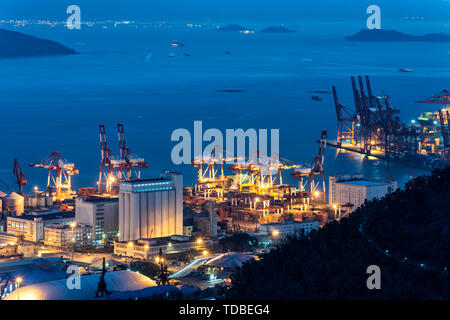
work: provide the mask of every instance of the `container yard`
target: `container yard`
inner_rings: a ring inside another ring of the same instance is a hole
[[[332,87],[338,126],[336,140],[329,140],[327,131],[323,130],[318,140],[318,150],[308,163],[299,163],[277,155],[269,157],[259,153],[245,157],[238,157],[218,146],[214,147],[210,155],[192,159],[191,165],[197,170],[197,180],[193,186],[184,187],[184,207],[199,212],[207,207],[210,201],[214,201],[219,223],[226,230],[251,230],[261,224],[289,221],[318,221],[320,226],[344,216],[353,210],[355,206],[345,201],[336,201],[329,197],[326,189],[324,163],[327,144],[339,148],[389,161],[397,162],[408,166],[426,169],[441,168],[449,165],[449,122],[450,94],[446,89],[431,97],[415,102],[438,105],[438,110],[423,113],[416,119],[407,124],[399,120],[399,109],[391,108],[388,95],[377,95],[372,92],[369,76],[351,78],[354,101],[353,108],[339,102],[336,86]],[[133,154],[126,142],[124,124],[118,123],[117,128],[119,155],[114,154],[108,142],[105,125],[99,124],[100,159],[97,185],[73,190],[70,178],[80,172],[73,162],[64,159],[61,153],[56,151],[42,161],[30,163],[30,167],[46,169],[48,173],[45,190],[39,191],[36,186],[32,195],[24,195],[23,188],[27,183],[27,179],[17,159],[14,159],[13,171],[18,191],[1,181],[12,193],[2,196],[3,211],[15,211],[18,216],[29,210],[36,210],[57,205],[63,210],[73,210],[75,197],[118,198],[120,184],[125,181],[141,181],[141,170],[148,168],[148,164],[143,157]],[[286,184],[286,174],[298,181],[298,185]],[[366,181],[360,182],[365,187],[375,182]]]

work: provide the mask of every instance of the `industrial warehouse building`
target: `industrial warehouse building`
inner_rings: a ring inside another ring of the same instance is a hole
[[[166,237],[176,234],[183,235],[183,178],[182,174],[164,171],[159,178],[153,179],[131,180],[124,181],[120,184],[119,203],[119,241],[131,241],[143,238],[147,239],[152,238]]]
[[[274,235],[278,236],[282,238],[292,235],[297,234],[309,234],[313,230],[318,230],[319,226],[318,221],[284,221],[286,222],[260,224],[260,234],[268,236]]]
[[[363,179],[362,175],[335,175],[329,177],[329,203],[333,205],[342,206],[351,206],[352,211],[359,207],[367,200],[371,200],[375,198],[381,198],[387,194],[396,190],[398,186],[396,181],[383,181]]]
[[[141,239],[136,241],[122,242],[114,242],[114,255],[123,256],[139,259],[148,259],[152,256],[159,254],[161,249],[164,253],[173,253],[186,251],[191,249],[202,250],[212,245],[216,242],[211,239],[202,239],[201,241],[180,235],[173,235],[169,237],[146,239]]]
[[[93,243],[95,245],[100,245],[103,239],[108,239],[115,238],[118,232],[119,200],[117,197],[108,198],[104,197],[90,197],[85,199],[78,197],[75,202],[75,219],[77,223],[93,226],[91,231]]]
[[[44,244],[50,246],[63,249],[68,249],[74,246],[82,247],[92,245],[91,226],[86,225],[82,224],[77,224],[74,228],[69,225],[59,224],[54,224],[44,228]]]
[[[74,221],[75,215],[74,211],[64,211],[60,212],[58,211],[48,210],[46,211],[34,212],[15,217],[7,217],[7,232],[19,236],[23,236],[24,240],[35,242],[38,242],[44,240],[44,228],[56,224],[63,224],[67,225]]]

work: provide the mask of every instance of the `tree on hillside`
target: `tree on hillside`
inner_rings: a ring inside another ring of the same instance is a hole
[[[450,277],[448,272],[434,270],[407,263],[398,259],[397,255],[408,255],[412,257],[420,257],[436,264],[448,265],[448,256],[450,251],[448,231],[449,227],[450,169],[436,171],[431,177],[421,177],[407,184],[405,190],[399,190],[379,200],[369,201],[346,218],[329,224],[317,232],[311,233],[305,237],[293,238],[265,255],[258,261],[249,262],[232,276],[232,287],[227,292],[227,297],[234,299],[450,299]],[[366,284],[368,277],[367,268],[372,265],[380,266],[381,273],[381,290],[369,290]],[[391,249],[395,254],[384,254],[384,250],[378,250],[377,246]],[[366,236],[374,241],[369,242]]]

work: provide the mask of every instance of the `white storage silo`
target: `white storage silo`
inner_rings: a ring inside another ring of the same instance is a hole
[[[37,200],[37,203],[38,207],[45,207],[46,203],[45,198],[44,196],[39,196]]]
[[[33,208],[36,208],[37,204],[37,200],[36,196],[31,196],[33,197],[29,197],[29,206]]]
[[[2,199],[6,196],[8,195],[0,190],[0,211],[3,211],[2,203]]]
[[[3,198],[4,204],[5,205],[7,210],[10,211],[15,211],[18,216],[22,214],[24,211],[24,197],[14,192],[12,192],[7,196]]]
[[[51,196],[45,196],[45,203],[47,207],[49,207],[53,206],[53,200]]]

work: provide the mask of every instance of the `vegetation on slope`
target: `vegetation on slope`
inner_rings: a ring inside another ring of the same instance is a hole
[[[382,199],[367,202],[349,217],[327,225],[323,229],[300,238],[292,238],[287,242],[264,256],[262,260],[247,263],[232,278],[232,287],[228,292],[228,297],[235,299],[450,299],[450,278],[447,271],[422,267],[410,262],[421,257],[427,263],[433,263],[442,267],[448,266],[449,242],[448,232],[449,222],[449,193],[450,169],[435,172],[429,177],[420,177],[407,184],[405,190],[398,190]],[[369,265],[378,265],[381,271],[381,289],[368,290],[366,283],[369,276],[366,272]],[[408,261],[403,261],[397,257],[410,257]],[[389,253],[382,251],[386,248]]]

